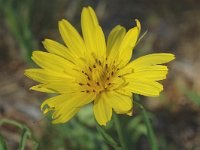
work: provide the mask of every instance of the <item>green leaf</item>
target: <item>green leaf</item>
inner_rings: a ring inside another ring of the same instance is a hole
[[[122,150],[121,147],[119,147],[116,141],[107,133],[106,132],[101,126],[97,125],[97,127],[96,125],[97,129],[107,143],[112,146],[115,150]]]
[[[138,141],[141,136],[143,135],[147,136],[147,129],[145,125],[144,124],[140,124],[137,129],[136,131],[135,129],[135,131],[132,137],[133,137],[134,141]]]
[[[19,150],[24,150],[25,148],[27,138],[31,139],[32,141],[35,145],[35,149],[38,149],[39,144],[37,142],[34,138],[30,130],[26,125],[13,120],[5,119],[0,119],[0,126],[4,125],[5,124],[9,124],[17,127],[21,129],[22,131],[23,129],[23,134],[22,134],[19,146]],[[0,137],[0,142],[1,140],[2,139],[4,139]],[[3,150],[5,149],[1,149],[1,148],[0,146],[0,150]]]
[[[0,150],[7,150],[7,147],[5,142],[2,136],[1,135],[0,133]]]
[[[149,142],[150,142],[151,149],[154,150],[158,150],[158,147],[155,135],[152,127],[148,116],[146,111],[143,107],[142,111],[144,119],[144,123],[145,122],[147,129],[147,133],[149,134],[147,134]]]
[[[148,113],[146,111],[143,106],[139,103],[135,102],[135,103],[140,109],[142,113],[145,125],[146,125],[147,131],[147,136],[151,149],[152,150],[158,150],[158,146],[156,138],[154,133],[153,128],[150,121]]]

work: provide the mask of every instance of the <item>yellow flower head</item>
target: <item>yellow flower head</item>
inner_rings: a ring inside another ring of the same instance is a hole
[[[64,123],[71,119],[80,109],[83,106],[90,103],[93,103],[94,114],[97,121],[100,125],[105,125],[111,119],[112,111],[114,111],[119,114],[131,114],[133,106],[132,99],[132,93],[148,96],[158,96],[163,89],[163,86],[159,83],[157,81],[165,79],[168,72],[168,68],[161,64],[169,62],[175,58],[173,54],[165,53],[159,53],[147,55],[139,58],[133,61],[129,62],[132,56],[132,52],[137,42],[141,29],[140,22],[136,20],[136,26],[126,32],[125,28],[119,25],[114,28],[110,33],[106,42],[103,31],[99,24],[95,13],[91,7],[87,7],[82,9],[81,20],[81,25],[83,38],[68,21],[63,19],[59,23],[59,31],[66,45],[66,46],[49,39],[45,39],[43,43],[48,52],[34,51],[32,57],[33,61],[41,67],[41,69],[28,69],[25,71],[25,75],[41,84],[31,87],[32,90],[49,93],[58,93],[58,96],[45,100],[41,106],[42,111],[45,113],[52,111],[53,123]]]

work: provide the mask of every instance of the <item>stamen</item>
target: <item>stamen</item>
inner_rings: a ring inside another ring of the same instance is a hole
[[[96,82],[98,86],[100,86],[99,82]]]
[[[83,84],[84,83],[80,83],[78,84],[82,86]]]
[[[93,65],[93,68],[96,68],[96,65]]]
[[[90,72],[92,72],[92,68],[90,66],[89,68]]]
[[[86,93],[89,93],[89,90],[86,90]]]
[[[88,86],[92,86],[88,83],[87,84]]]
[[[108,64],[105,65],[106,69],[108,68]]]

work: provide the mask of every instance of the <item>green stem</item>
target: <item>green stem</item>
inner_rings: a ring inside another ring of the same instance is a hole
[[[151,150],[158,150],[158,147],[156,138],[154,133],[153,128],[150,122],[150,120],[145,109],[140,103],[136,102],[134,103],[141,109],[144,120],[144,122],[147,128],[147,135],[148,133],[147,137],[150,144]]]
[[[30,133],[26,130],[24,130],[22,137],[20,141],[19,148],[19,150],[24,150],[26,145],[26,141],[27,139],[30,135]]]
[[[5,142],[0,132],[0,150],[7,150],[7,147]]]
[[[17,127],[21,129],[22,131],[23,129],[23,133],[20,141],[19,148],[19,150],[24,150],[25,148],[27,138],[31,139],[34,143],[35,145],[35,149],[38,149],[39,144],[38,143],[34,138],[32,134],[31,133],[30,129],[25,125],[20,123],[13,120],[5,119],[0,119],[0,127],[5,124],[9,124]]]
[[[122,129],[118,116],[115,114],[113,114],[114,119],[114,123],[116,128],[120,143],[123,150],[127,150],[127,146],[125,140],[122,130]]]
[[[24,129],[24,125],[21,124],[15,121],[7,119],[1,119],[0,122],[0,126],[2,126],[4,124],[10,124],[14,126],[16,126],[21,129]]]

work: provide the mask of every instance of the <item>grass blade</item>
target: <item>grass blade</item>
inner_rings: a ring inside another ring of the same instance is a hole
[[[7,147],[5,142],[2,136],[1,135],[0,133],[0,150],[7,150]]]
[[[142,113],[145,125],[146,125],[147,131],[147,136],[151,149],[152,150],[158,150],[158,146],[156,138],[154,133],[153,128],[150,122],[148,115],[146,111],[142,105],[136,102],[135,103],[140,109]]]
[[[111,145],[115,150],[122,150],[118,145],[116,141],[107,133],[106,134],[105,128],[104,130],[101,126],[97,125],[97,127],[96,125],[97,129],[104,139],[105,140],[107,144]]]

